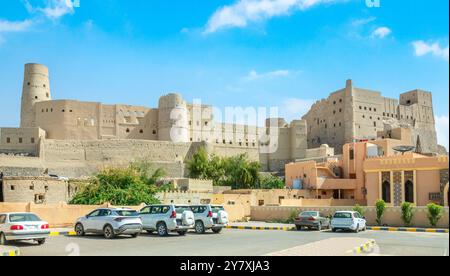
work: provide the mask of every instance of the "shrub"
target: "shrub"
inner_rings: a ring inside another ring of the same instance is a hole
[[[386,204],[385,201],[381,200],[380,200],[376,202],[376,211],[377,215],[376,222],[380,227],[382,224],[382,218],[384,214],[386,208]]]
[[[363,217],[365,216],[365,212],[366,210],[358,204],[354,206],[353,211],[357,212]]]
[[[442,217],[443,211],[444,208],[441,206],[434,203],[431,203],[427,205],[428,213],[428,217],[430,224],[432,227],[436,227],[439,221]]]
[[[407,227],[411,226],[412,218],[413,220],[414,213],[413,208],[414,210],[413,204],[408,202],[406,202],[402,204],[401,208],[402,212],[402,216],[401,217],[406,227]]]
[[[89,184],[83,187],[74,197],[70,202],[70,204],[90,205],[98,205],[108,202],[114,205],[121,205],[125,206],[134,205],[138,205],[142,203],[150,204],[159,203],[159,202],[155,197],[157,190],[154,180],[156,175],[161,173],[159,170],[149,178],[141,171],[132,166],[131,166],[127,168],[112,168],[104,170],[91,179]]]
[[[293,224],[295,222],[295,218],[297,218],[299,214],[298,213],[297,211],[292,211],[287,221],[285,222],[288,224]]]

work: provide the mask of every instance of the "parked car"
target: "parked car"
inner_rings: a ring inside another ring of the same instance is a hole
[[[331,227],[333,232],[336,232],[338,230],[348,230],[353,231],[357,233],[362,230],[362,231],[366,231],[367,228],[366,223],[366,219],[360,215],[360,213],[352,211],[339,211],[341,212],[336,212],[331,222]]]
[[[297,230],[301,230],[304,227],[310,229],[314,228],[320,231],[325,228],[330,229],[330,220],[317,211],[306,211],[308,212],[303,212],[299,214],[299,216],[295,219],[295,223]]]
[[[212,205],[208,204],[209,205],[194,205],[190,207],[194,215],[195,221],[195,232],[199,234],[203,234],[207,230],[211,230],[218,235],[222,230],[229,222],[228,215],[223,206],[216,205]]]
[[[141,233],[143,228],[142,221],[137,211],[131,209],[121,208],[104,208],[95,210],[86,216],[78,219],[75,226],[75,231],[78,236],[83,236],[88,233],[95,234],[103,234],[106,239],[112,239],[119,235],[129,235],[135,238]]]
[[[150,233],[156,231],[159,236],[167,236],[169,232],[176,232],[182,236],[186,234],[189,229],[193,229],[195,222],[194,215],[191,209],[188,205],[150,205],[145,207],[140,211],[140,215],[142,219],[143,225],[143,229]]]
[[[32,213],[4,213],[0,215],[0,245],[6,245],[10,241],[16,241],[31,240],[36,242],[40,245],[44,244],[50,233],[49,227],[48,223],[42,220],[36,215]]]

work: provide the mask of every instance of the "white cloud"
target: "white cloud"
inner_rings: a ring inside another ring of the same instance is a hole
[[[301,73],[301,71],[281,70],[277,70],[263,73],[259,73],[255,70],[251,70],[248,74],[248,75],[244,77],[244,80],[249,81],[254,81],[262,79],[269,79],[287,77],[300,73]]]
[[[392,30],[387,27],[380,27],[376,29],[372,32],[371,38],[378,38],[382,39],[388,36],[392,33]]]
[[[436,43],[428,43],[422,40],[418,41],[416,41],[412,43],[414,47],[415,51],[415,55],[419,57],[431,54],[434,56],[441,58],[447,61],[449,61],[449,45],[442,47],[441,47],[439,43],[435,42]]]
[[[25,6],[28,11],[28,12],[32,13],[37,11],[42,13],[48,18],[54,20],[58,19],[68,14],[73,14],[74,12],[74,4],[73,0],[46,0],[46,4],[44,7],[40,7],[34,8],[30,3],[28,0],[25,0]]]
[[[25,31],[29,29],[33,23],[31,20],[17,21],[13,21],[1,20],[0,18],[0,33],[13,32],[21,32]]]
[[[314,104],[315,100],[308,99],[291,98],[284,100],[284,101],[282,105],[283,106],[282,113],[286,120],[290,121],[296,119],[300,119],[310,110],[312,105]]]
[[[446,147],[447,151],[449,150],[449,117],[448,115],[444,115],[442,116],[436,116],[436,127],[437,133],[438,143],[443,146]]]
[[[376,20],[378,18],[374,17],[370,17],[366,18],[356,19],[351,22],[351,25],[357,27],[366,25]]]
[[[224,6],[218,9],[210,18],[205,29],[206,34],[215,32],[221,29],[227,28],[240,27],[240,28],[245,27],[251,22],[256,22],[265,20],[274,17],[288,15],[294,11],[298,10],[303,11],[320,4],[336,2],[340,0],[238,0],[233,4],[228,6]]]

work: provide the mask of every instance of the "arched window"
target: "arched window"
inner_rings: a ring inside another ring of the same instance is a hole
[[[387,203],[391,203],[391,185],[388,181],[384,181],[382,185],[382,199]]]
[[[414,203],[414,187],[413,183],[409,180],[405,183],[405,202]]]

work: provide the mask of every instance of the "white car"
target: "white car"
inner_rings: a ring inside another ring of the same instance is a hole
[[[357,233],[360,231],[366,231],[367,228],[366,223],[366,219],[361,216],[358,212],[350,211],[338,211],[340,212],[336,212],[331,222],[331,228],[334,233],[338,230],[348,230],[353,231]]]
[[[44,244],[50,233],[49,226],[47,222],[41,220],[37,215],[30,213],[4,213],[0,215],[0,245],[6,245],[10,241],[18,241],[28,240],[36,241],[40,245]]]
[[[106,239],[112,239],[119,235],[131,235],[134,239],[141,233],[143,228],[141,218],[139,217],[139,213],[132,209],[118,208],[102,208],[94,211],[84,217],[79,218],[76,222],[75,229],[77,236],[83,236],[87,233],[98,234],[103,234]]]
[[[210,229],[217,234],[221,232],[222,230],[229,222],[228,215],[223,206],[213,205],[194,205],[190,207],[194,214],[195,220],[195,229],[196,233],[201,234],[205,233],[205,231]]]
[[[145,207],[140,211],[140,215],[143,223],[143,229],[150,233],[156,231],[159,236],[167,236],[169,232],[176,232],[182,236],[186,234],[189,229],[193,229],[195,221],[194,219],[194,215],[189,206],[185,205],[150,205]]]

